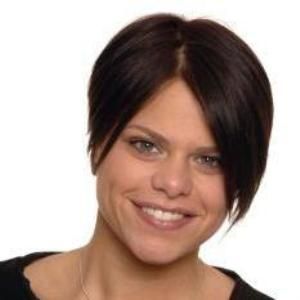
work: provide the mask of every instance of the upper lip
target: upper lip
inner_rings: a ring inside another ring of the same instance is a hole
[[[138,206],[141,207],[148,207],[161,210],[164,211],[166,211],[174,213],[179,213],[188,216],[196,216],[197,214],[188,209],[180,207],[169,207],[163,206],[159,204],[154,203],[145,201],[134,200],[133,203]]]

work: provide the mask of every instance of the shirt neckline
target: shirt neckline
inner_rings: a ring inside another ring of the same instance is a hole
[[[31,300],[40,300],[33,292],[30,285],[30,281],[25,277],[24,272],[25,267],[36,260],[46,257],[50,255],[59,254],[64,252],[61,251],[48,251],[44,252],[34,252],[21,257],[19,257],[18,274],[19,278],[22,283],[25,295]],[[218,270],[229,277],[234,280],[235,284],[229,300],[238,299],[238,295],[243,288],[247,284],[243,280],[237,273],[232,270],[228,269],[218,266],[210,266]]]

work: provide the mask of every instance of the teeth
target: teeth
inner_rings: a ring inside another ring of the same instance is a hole
[[[182,219],[184,216],[184,215],[177,213],[173,213],[160,210],[147,207],[142,207],[142,210],[148,214],[155,217],[156,219],[164,221],[170,221]]]

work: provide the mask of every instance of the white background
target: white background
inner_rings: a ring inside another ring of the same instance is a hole
[[[263,1],[259,0],[243,1],[234,0],[184,1],[61,1],[10,1],[0,3],[0,227],[0,260],[37,251],[65,251],[82,246],[90,239],[94,228],[97,207],[95,193],[95,178],[91,175],[87,151],[87,83],[93,63],[105,45],[116,32],[140,15],[156,12],[172,12],[183,14],[187,17],[209,17],[231,28],[251,46],[262,62],[268,74],[273,87],[275,114],[268,167],[260,189],[246,218],[227,235],[223,236],[226,226],[202,247],[201,255],[208,263],[233,269],[252,285],[277,299],[285,300],[300,299],[299,285],[299,255],[300,201],[299,196],[300,144],[298,131],[300,127],[299,104],[299,29],[300,20],[296,6],[293,1]]]

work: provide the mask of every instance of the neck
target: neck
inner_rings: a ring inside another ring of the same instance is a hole
[[[198,251],[169,264],[163,265],[153,265],[145,263],[136,258],[111,230],[107,223],[98,215],[97,222],[94,234],[91,240],[87,246],[83,248],[83,274],[85,287],[88,292],[90,299],[145,299],[166,299],[166,294],[172,299],[195,299],[200,287],[203,283],[205,266],[203,262],[198,259]]]

